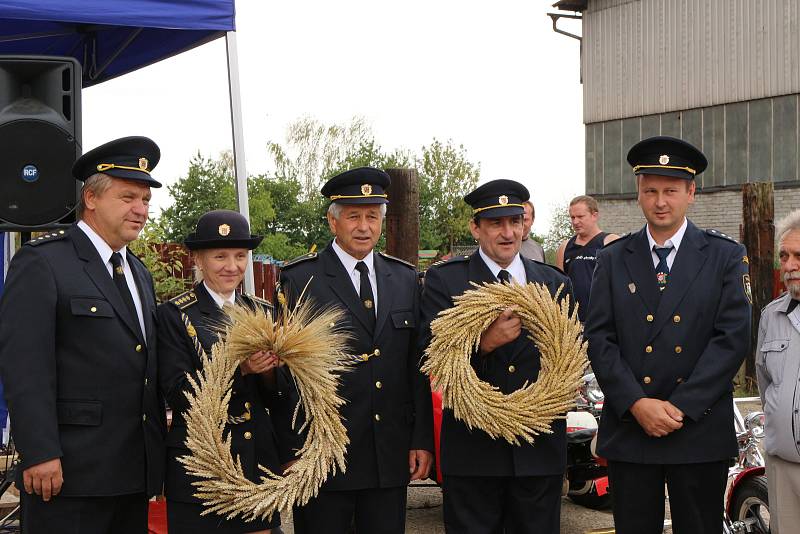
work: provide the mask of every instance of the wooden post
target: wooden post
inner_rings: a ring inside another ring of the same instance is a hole
[[[752,324],[750,350],[744,364],[744,375],[743,386],[752,391],[757,390],[755,363],[755,354],[759,322],[761,309],[773,299],[774,271],[774,205],[773,194],[774,190],[772,182],[761,182],[743,184],[743,224],[741,230],[742,241],[747,249],[752,292]]]
[[[388,254],[410,262],[416,266],[418,262],[419,236],[419,187],[418,174],[415,169],[385,169],[391,178],[392,182],[388,192],[389,203],[387,207],[386,222],[386,250]]]

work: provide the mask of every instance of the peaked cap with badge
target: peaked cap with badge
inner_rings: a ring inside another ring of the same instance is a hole
[[[336,175],[328,180],[321,189],[321,193],[333,202],[344,204],[389,204],[386,191],[392,182],[387,173],[379,169],[371,167],[359,167]]]
[[[77,180],[85,181],[94,174],[101,173],[118,178],[142,182],[154,188],[161,188],[161,183],[155,180],[150,174],[160,160],[160,150],[157,144],[149,138],[141,136],[130,136],[111,141],[95,148],[84,154],[73,164],[72,173]]]
[[[634,175],[650,174],[692,180],[706,169],[708,163],[704,154],[693,145],[683,140],[667,136],[655,136],[643,140],[635,144],[628,152],[627,161],[633,167]]]
[[[507,216],[524,215],[523,203],[530,198],[529,192],[525,186],[516,181],[505,179],[497,179],[483,184],[465,196],[463,200],[473,208],[473,217],[480,217],[491,218]]]
[[[245,248],[251,250],[255,249],[264,237],[251,234],[249,225],[244,216],[237,212],[230,210],[213,210],[202,215],[198,220],[195,232],[190,233],[183,243],[191,250],[195,250],[215,248]]]

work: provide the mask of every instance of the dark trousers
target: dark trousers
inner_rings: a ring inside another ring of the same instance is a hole
[[[207,509],[202,503],[186,503],[168,499],[167,506],[168,530],[169,534],[203,534],[207,533],[224,534],[239,534],[271,529],[280,525],[280,515],[276,512],[269,521],[258,518],[247,521],[240,516],[228,520],[224,515],[212,514],[200,515]]]
[[[21,529],[23,534],[148,534],[148,499],[144,493],[118,496],[96,497],[73,497],[55,496],[48,502],[44,502],[39,495],[29,495],[24,490],[20,493],[21,511]]]
[[[450,534],[558,534],[560,529],[560,507],[563,476],[511,477],[466,477],[445,475],[442,485],[445,531]]]
[[[658,534],[662,533],[665,511],[665,483],[668,490],[673,534],[719,534],[722,530],[724,507],[724,493],[727,477],[728,461],[720,461],[707,463],[664,465],[639,464],[609,461],[609,479],[613,500],[613,514],[617,534]]]
[[[295,534],[347,534],[354,522],[356,534],[403,534],[405,530],[407,488],[403,486],[395,488],[378,488],[344,491],[321,491],[317,497],[310,500],[308,504],[301,508],[294,507],[293,512]]]

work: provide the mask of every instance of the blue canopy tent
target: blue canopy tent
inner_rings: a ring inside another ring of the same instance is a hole
[[[76,58],[83,66],[83,87],[88,87],[127,73],[188,50],[222,36],[226,38],[237,194],[240,213],[249,219],[241,108],[235,30],[235,0],[1,0],[0,5],[0,55],[33,55],[70,56]],[[253,291],[252,269],[249,262],[244,284],[247,291]]]

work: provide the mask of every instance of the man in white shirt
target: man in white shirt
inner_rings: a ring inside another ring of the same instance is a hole
[[[77,209],[79,222],[68,229],[54,231],[26,243],[14,257],[0,308],[0,371],[11,413],[13,435],[21,460],[17,483],[21,491],[22,529],[30,534],[79,531],[146,534],[148,497],[160,493],[163,481],[165,414],[156,381],[155,297],[151,277],[144,265],[127,249],[127,244],[137,238],[147,219],[151,188],[162,185],[149,175],[161,155],[156,143],[144,137],[130,137],[112,141],[85,154],[72,167],[75,178],[85,182]]]
[[[630,149],[628,160],[638,181],[638,200],[647,222],[645,227],[610,244],[598,252],[585,328],[590,361],[606,399],[598,433],[598,454],[608,459],[616,532],[620,534],[653,534],[663,532],[665,483],[669,490],[672,529],[677,534],[715,534],[720,533],[728,460],[738,453],[732,414],[732,380],[749,348],[751,295],[745,247],[715,230],[701,230],[686,218],[687,209],[694,200],[695,178],[707,165],[705,156],[688,142],[668,137],[645,138]]]
[[[787,291],[764,308],[761,314],[756,354],[756,372],[766,421],[764,446],[766,451],[767,475],[769,490],[770,532],[776,534],[795,532],[800,522],[800,391],[797,385],[800,380],[800,309],[797,305],[800,300],[800,210],[794,210],[778,223],[776,233],[778,244],[781,277],[786,287]]]
[[[441,469],[443,474],[444,520],[447,534],[490,534],[501,532],[520,534],[559,534],[561,490],[566,462],[566,437],[564,420],[553,421],[551,433],[538,435],[534,444],[524,442],[515,446],[502,439],[494,439],[482,430],[470,428],[448,409],[443,412],[441,436]],[[510,180],[493,180],[479,187],[463,199],[472,208],[471,233],[479,244],[478,251],[469,256],[455,256],[447,261],[433,265],[426,273],[421,309],[422,318],[421,351],[429,344],[431,339],[430,323],[444,310],[453,307],[453,298],[473,288],[469,283],[498,282],[523,285],[533,281],[545,285],[553,296],[563,287],[562,297],[573,298],[569,279],[555,267],[533,261],[519,254],[524,226],[523,215],[524,203],[529,197],[528,190],[520,183]],[[481,336],[480,345],[469,360],[478,377],[508,395],[537,380],[541,366],[540,352],[521,325],[521,320],[511,307],[501,313]]]
[[[419,357],[416,351],[419,302],[418,278],[414,265],[374,250],[380,236],[388,197],[389,175],[377,168],[361,167],[336,175],[323,186],[321,193],[330,199],[328,222],[334,238],[324,250],[295,259],[282,268],[280,285],[289,306],[293,306],[301,296],[322,307],[336,306],[345,312],[344,327],[349,335],[348,353],[354,356],[354,366],[341,376],[339,392],[346,401],[340,412],[350,440],[346,456],[347,470],[332,477],[324,483],[318,495],[305,506],[294,510],[294,527],[297,534],[346,534],[354,522],[357,531],[373,534],[401,534],[405,531],[406,489],[409,480],[426,479],[432,463],[433,439],[431,395],[429,382],[419,369]]]

